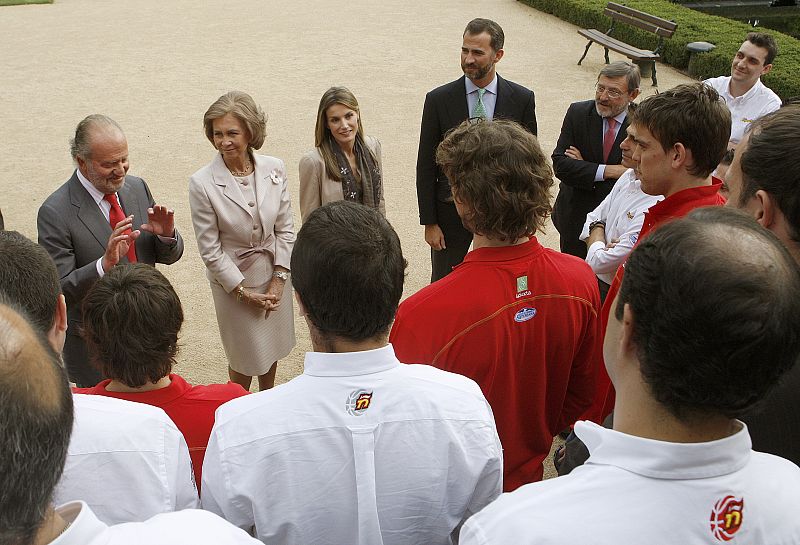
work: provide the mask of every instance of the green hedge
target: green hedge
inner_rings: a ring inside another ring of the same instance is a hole
[[[748,32],[754,29],[749,25],[721,17],[701,13],[666,0],[624,0],[625,5],[678,23],[678,28],[671,39],[666,40],[662,56],[662,61],[701,79],[722,75],[729,75],[732,59]],[[777,39],[779,54],[770,73],[763,77],[763,81],[783,99],[800,95],[800,40],[775,31],[767,31]],[[518,0],[538,10],[551,14],[583,28],[595,28],[606,32],[612,20],[602,14],[607,0]],[[637,47],[651,49],[655,46],[657,39],[653,34],[619,23],[613,32],[614,37]],[[711,52],[694,55],[690,64],[690,56],[685,46],[692,41],[707,41],[718,46]],[[589,51],[589,55],[602,55],[602,49],[596,45]],[[582,50],[575,50],[574,55],[575,63],[582,53]],[[568,60],[571,52],[564,52]]]

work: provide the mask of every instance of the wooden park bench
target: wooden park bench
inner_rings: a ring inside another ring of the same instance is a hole
[[[612,23],[609,29],[604,33],[596,29],[582,29],[577,32],[589,40],[587,44],[583,55],[578,62],[579,66],[587,54],[592,43],[596,42],[605,48],[605,63],[609,64],[609,49],[629,57],[636,64],[650,64],[652,68],[652,78],[653,86],[657,86],[656,67],[655,62],[659,60],[665,39],[671,38],[677,27],[677,23],[660,18],[610,1],[604,10],[604,14],[612,19]],[[658,36],[658,43],[652,51],[638,48],[616,39],[610,36],[619,22],[653,33]]]

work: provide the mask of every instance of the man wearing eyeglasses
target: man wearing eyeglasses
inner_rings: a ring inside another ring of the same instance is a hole
[[[629,104],[639,95],[640,72],[637,65],[621,61],[606,65],[600,72],[597,82],[595,99],[572,103],[566,114],[558,141],[552,156],[554,172],[560,181],[559,192],[554,205],[552,220],[560,235],[560,251],[585,259],[587,252],[587,245],[579,239],[587,214],[596,208],[610,192],[618,178],[625,172],[626,168],[621,164],[622,156],[620,145],[626,134]]]

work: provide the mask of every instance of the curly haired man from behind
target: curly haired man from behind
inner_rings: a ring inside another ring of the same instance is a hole
[[[550,190],[554,182],[552,171],[535,137],[513,121],[496,120],[489,122],[465,122],[450,133],[437,150],[437,160],[450,182],[455,204],[464,226],[474,234],[473,249],[448,277],[421,290],[400,305],[390,338],[399,359],[406,363],[425,363],[473,378],[481,387],[495,414],[499,436],[504,448],[504,489],[508,491],[543,477],[542,462],[550,450],[553,436],[574,422],[591,400],[591,373],[595,365],[600,365],[599,294],[593,272],[583,260],[542,247],[535,237],[551,211]]]

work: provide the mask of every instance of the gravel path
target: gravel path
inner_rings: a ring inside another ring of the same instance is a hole
[[[175,266],[162,267],[183,300],[186,316],[177,371],[196,384],[227,381],[226,362],[219,339],[210,292],[193,237],[187,194],[188,176],[211,159],[214,151],[202,133],[202,113],[219,96],[232,88],[250,92],[269,114],[268,137],[262,152],[285,159],[290,178],[293,203],[297,203],[297,162],[312,145],[318,97],[331,85],[347,85],[360,100],[364,130],[382,140],[388,217],[398,231],[409,265],[405,294],[410,295],[425,285],[430,274],[429,253],[418,222],[414,175],[421,111],[426,91],[458,77],[461,33],[468,19],[481,16],[499,21],[506,34],[505,55],[498,67],[503,76],[535,90],[540,139],[547,154],[553,149],[568,103],[592,97],[592,87],[602,63],[602,50],[595,45],[582,66],[575,65],[585,43],[572,25],[511,0],[474,1],[414,0],[354,0],[344,9],[332,11],[330,2],[151,0],[57,0],[54,5],[0,7],[0,87],[4,125],[0,158],[0,203],[7,226],[35,239],[37,206],[73,171],[67,143],[78,121],[90,113],[102,112],[116,119],[127,133],[132,173],[147,180],[158,202],[175,208],[177,225],[187,242],[183,258]],[[311,347],[304,322],[297,316],[298,343],[291,355],[279,364],[278,383],[302,373],[303,353]],[[662,89],[690,79],[666,66],[658,66]],[[557,248],[557,235],[551,225],[541,241]],[[294,208],[296,223],[299,229],[299,208]]]

